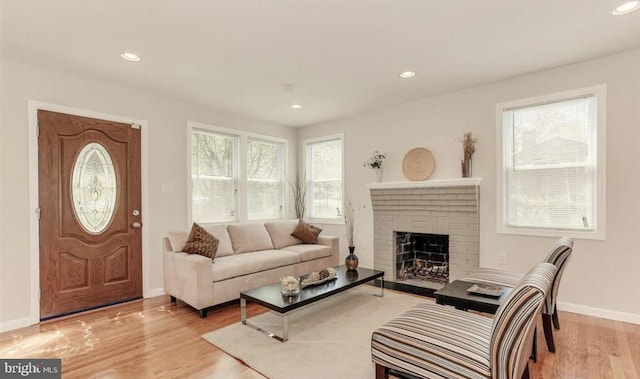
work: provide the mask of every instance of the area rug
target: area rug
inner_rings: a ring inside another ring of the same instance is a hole
[[[417,303],[431,300],[421,297],[389,291],[385,291],[384,297],[372,296],[379,293],[380,289],[370,286],[361,286],[321,301],[289,314],[289,340],[283,344],[254,329],[239,323],[202,335],[202,338],[269,378],[371,378],[375,376],[370,351],[370,340],[373,331],[382,324],[403,313]],[[271,312],[250,318],[250,322],[264,329],[281,334],[282,326],[281,315]]]

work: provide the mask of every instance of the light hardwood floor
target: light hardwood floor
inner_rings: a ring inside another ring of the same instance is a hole
[[[202,334],[239,321],[239,305],[234,305],[210,312],[206,319],[200,319],[197,312],[183,303],[171,304],[167,295],[114,306],[0,334],[0,358],[62,358],[63,378],[263,378],[260,374],[200,338]],[[557,353],[547,353],[540,324],[538,328],[538,363],[530,362],[531,378],[615,378],[640,379],[640,326],[564,312],[560,312],[561,330],[555,333]],[[249,317],[265,312],[263,308],[249,303],[248,308]],[[258,334],[255,338],[268,338]]]

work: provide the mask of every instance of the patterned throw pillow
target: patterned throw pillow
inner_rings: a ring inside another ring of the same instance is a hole
[[[217,251],[219,240],[214,236],[196,223],[193,223],[191,231],[187,240],[181,251],[191,254],[198,254],[212,259],[213,260]]]
[[[321,233],[322,229],[307,223],[300,219],[294,231],[290,235],[297,238],[307,244],[313,244],[317,243],[317,239],[319,234]]]

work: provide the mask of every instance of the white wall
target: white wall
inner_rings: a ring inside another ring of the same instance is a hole
[[[187,172],[186,131],[188,120],[285,138],[289,141],[288,162],[291,176],[296,166],[296,129],[266,123],[188,104],[181,101],[103,81],[51,70],[5,59],[0,61],[1,114],[0,143],[0,211],[0,229],[2,238],[0,248],[0,328],[16,325],[16,321],[29,316],[29,302],[31,286],[29,252],[29,196],[27,100],[33,100],[108,114],[148,120],[149,159],[147,163],[148,179],[148,209],[142,209],[145,216],[144,232],[149,236],[150,277],[146,278],[149,290],[162,289],[161,239],[169,229],[187,229]],[[163,195],[161,188],[164,183],[173,186],[173,193]]]
[[[523,272],[543,259],[556,238],[516,236],[496,234],[496,103],[606,83],[607,87],[607,211],[607,240],[576,240],[573,257],[563,277],[559,298],[564,304],[562,308],[640,323],[640,249],[638,241],[640,206],[638,195],[640,183],[640,68],[640,48],[627,52],[531,74],[380,110],[375,112],[304,128],[298,135],[299,140],[340,132],[345,132],[346,172],[345,176],[347,192],[355,203],[367,206],[367,210],[358,219],[356,243],[361,266],[373,268],[372,239],[373,228],[369,194],[365,185],[374,181],[374,173],[362,166],[375,149],[388,153],[384,168],[384,181],[405,181],[400,165],[405,153],[413,147],[422,146],[432,151],[437,161],[433,179],[460,177],[461,136],[465,130],[471,131],[480,138],[473,164],[473,176],[482,177],[480,229],[481,265]],[[498,255],[506,253],[507,264],[498,266]]]

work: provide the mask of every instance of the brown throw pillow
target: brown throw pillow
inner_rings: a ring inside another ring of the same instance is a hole
[[[313,244],[317,243],[317,239],[319,234],[321,233],[322,229],[307,223],[300,219],[294,231],[290,235],[297,238],[307,244]]]
[[[191,231],[187,240],[181,251],[191,254],[198,254],[212,259],[213,260],[217,251],[219,240],[214,236],[199,225],[195,223],[193,223]]]

